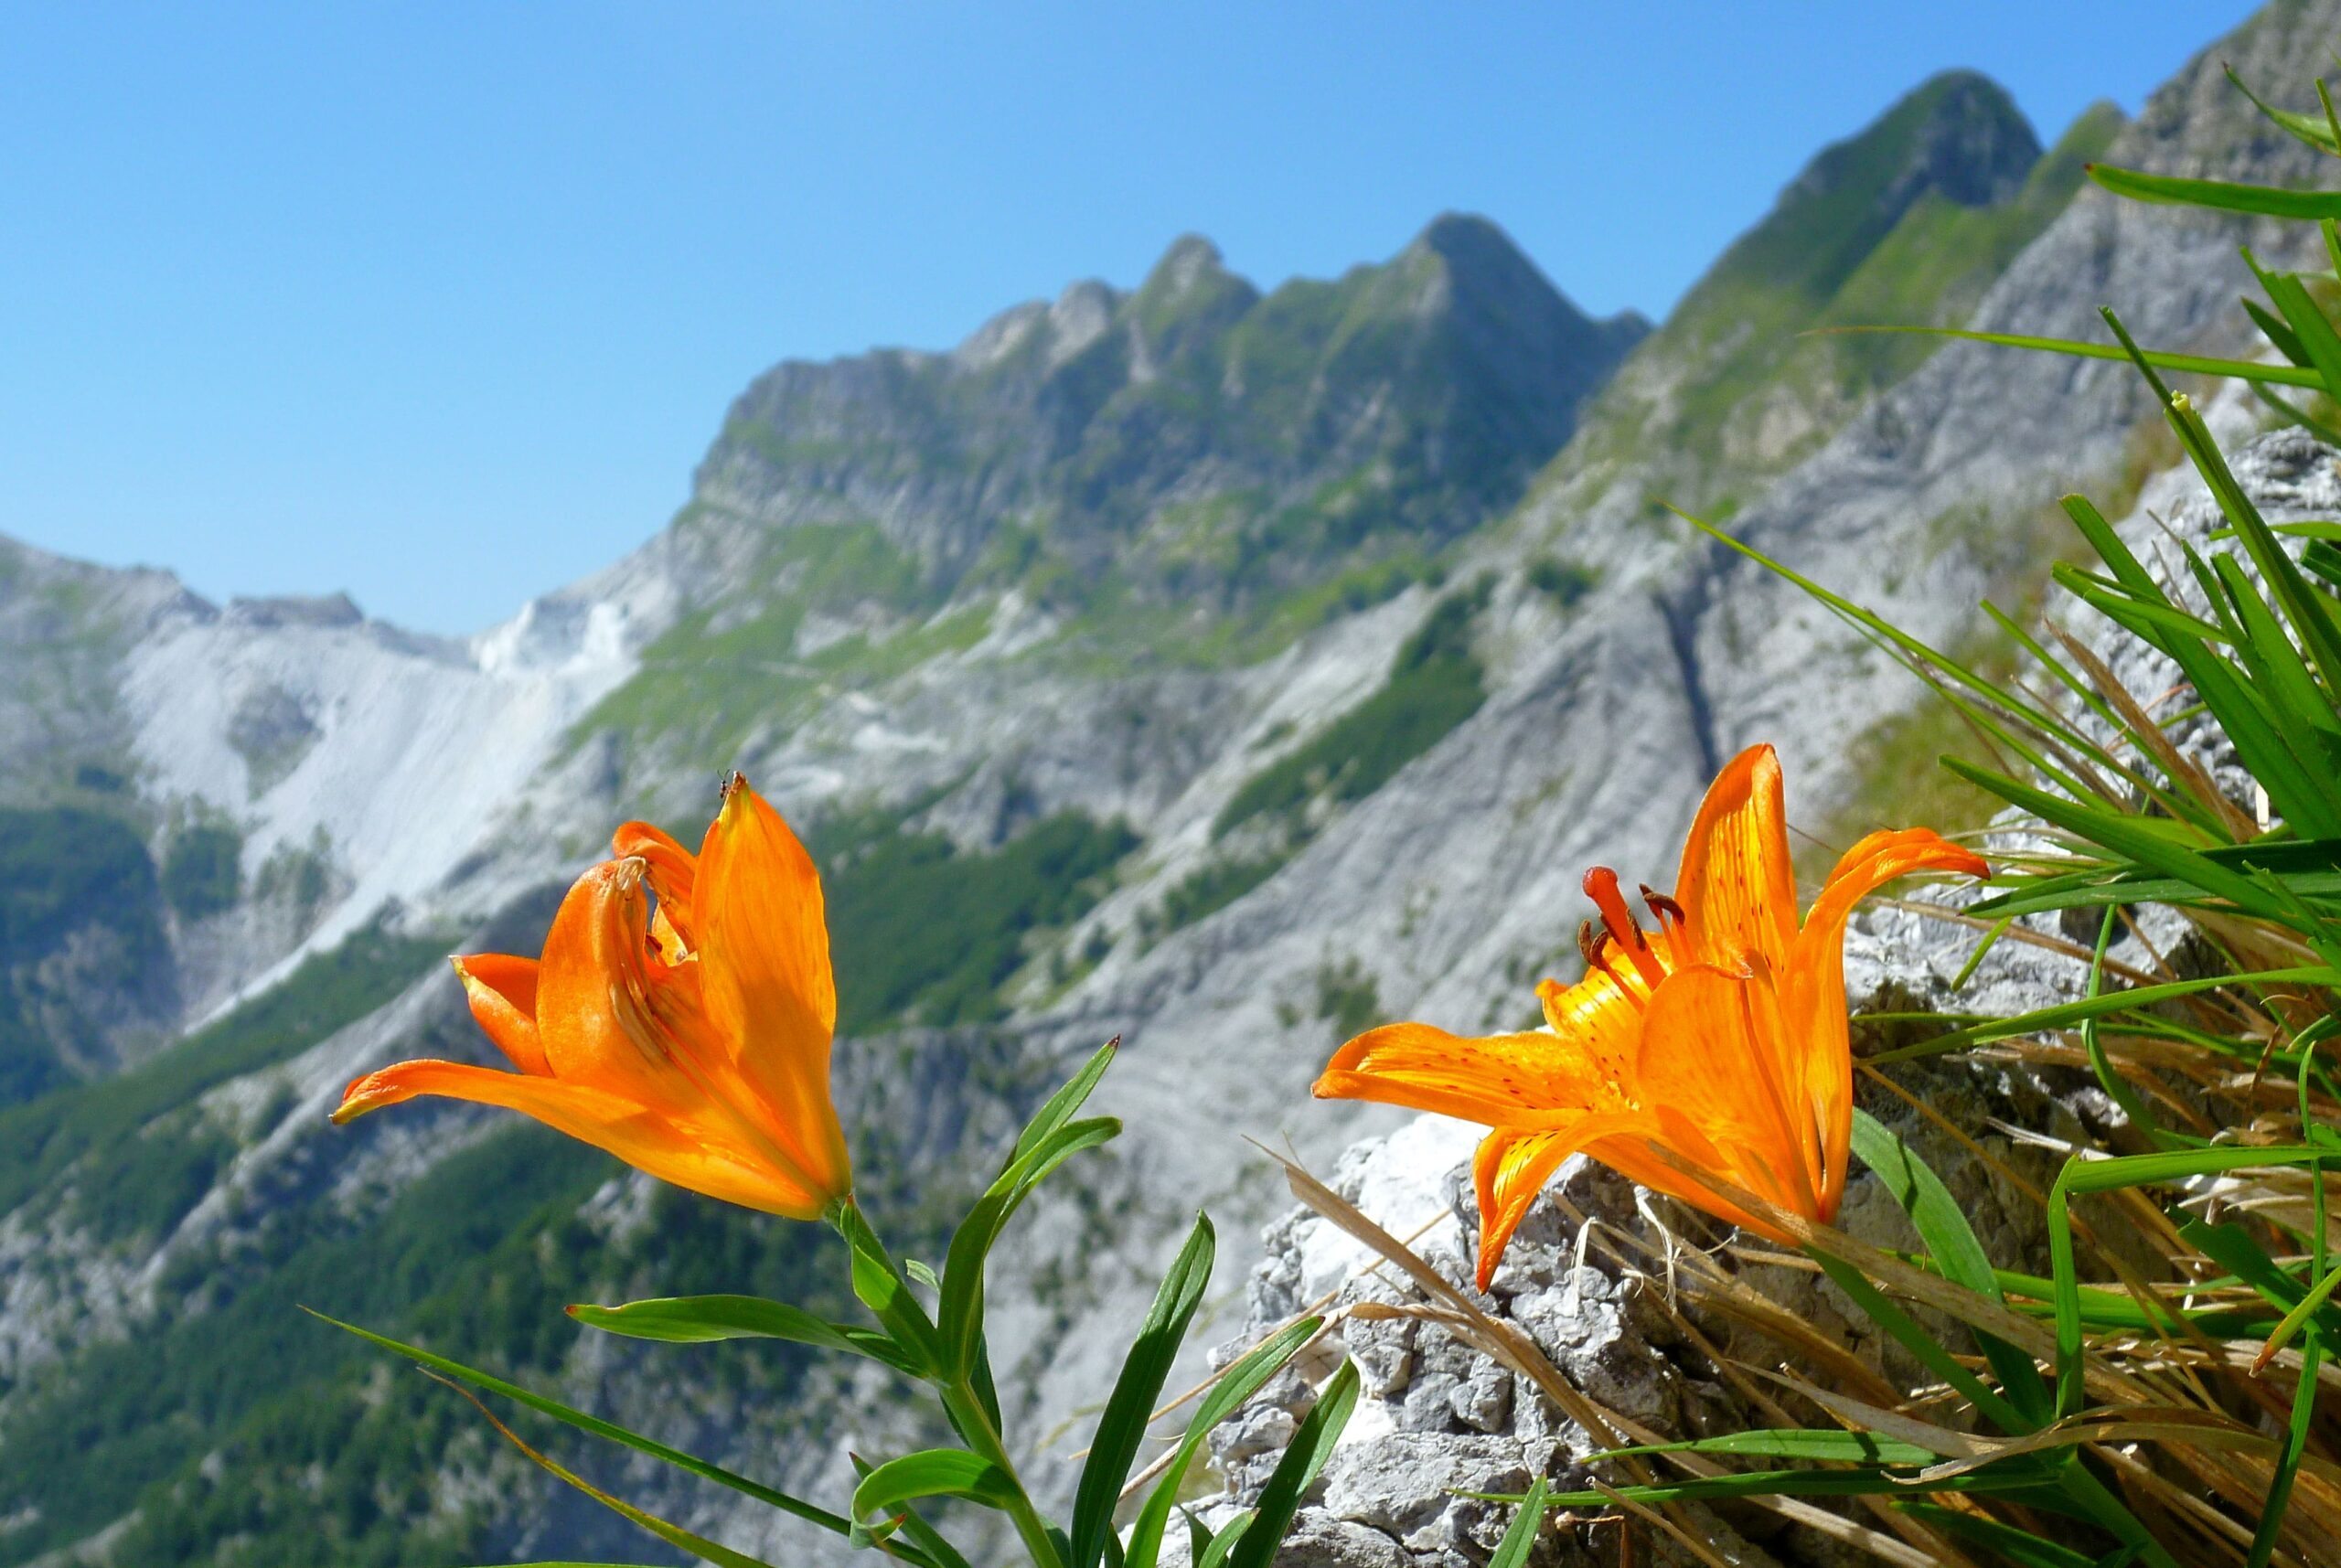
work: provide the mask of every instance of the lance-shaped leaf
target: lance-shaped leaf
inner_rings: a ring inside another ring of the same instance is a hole
[[[320,1320],[446,1376],[508,1398],[595,1436],[604,1438],[748,1496],[763,1503],[839,1534],[849,1533],[850,1521],[839,1515],[619,1425],[588,1414],[507,1381],[412,1346],[305,1308]]]
[[[1302,1421],[1262,1492],[1254,1517],[1227,1557],[1228,1568],[1268,1568],[1302,1498],[1326,1465],[1357,1401],[1361,1381],[1355,1363],[1346,1360],[1320,1392],[1317,1403]]]
[[[1224,1372],[1199,1406],[1181,1442],[1132,1526],[1126,1552],[1127,1568],[1156,1568],[1163,1535],[1187,1471],[1211,1432],[1255,1394],[1322,1328],[1322,1319],[1314,1317],[1299,1319],[1270,1336]]]
[[[773,1339],[867,1356],[914,1376],[918,1366],[887,1336],[866,1328],[834,1324],[786,1303],[741,1295],[712,1295],[700,1296],[646,1299],[614,1307],[585,1305],[571,1306],[568,1313],[583,1324],[621,1336],[667,1342],[697,1343],[747,1338]]]
[[[1094,1568],[1103,1559],[1120,1488],[1145,1434],[1154,1406],[1209,1282],[1214,1256],[1214,1234],[1207,1217],[1199,1214],[1191,1235],[1173,1263],[1130,1349],[1099,1424],[1079,1482],[1070,1536],[1074,1568]]]

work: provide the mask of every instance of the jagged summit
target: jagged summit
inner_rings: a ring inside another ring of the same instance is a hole
[[[1929,195],[1969,208],[1994,207],[2015,197],[2043,151],[2036,135],[2003,87],[1975,70],[1953,70],[1937,75],[1909,92],[1857,134],[1824,148],[1783,191],[1770,215],[1727,251],[1699,288],[1751,272],[1774,284],[1792,282],[1825,298],[1912,207]]]
[[[1561,295],[1491,222],[1447,215],[1388,261],[1353,268],[1337,280],[1294,279],[1267,294],[1228,269],[1216,245],[1194,234],[1179,237],[1133,293],[1090,282],[994,317],[947,357],[887,351],[819,365],[791,361],[764,375],[738,401],[700,472],[690,526],[738,532],[870,524],[945,592],[985,571],[1011,530],[1029,530],[1012,573],[1025,579],[1037,560],[1061,592],[1098,588],[1109,575],[1142,596],[1196,592],[1227,603],[1355,561],[1437,548],[1515,498],[1525,478],[1568,438],[1578,410],[1644,327],[1636,317],[1594,322]]]

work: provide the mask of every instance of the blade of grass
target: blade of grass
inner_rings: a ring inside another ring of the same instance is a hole
[[[2149,203],[2187,206],[2250,215],[2312,220],[2341,216],[2341,192],[2304,190],[2158,175],[2093,163],[2085,166],[2088,176],[2100,187],[2126,198]]]
[[[450,1378],[500,1395],[593,1435],[605,1438],[693,1475],[733,1489],[777,1509],[840,1535],[850,1534],[850,1522],[843,1517],[603,1419],[590,1415],[508,1381],[433,1353],[334,1318],[305,1307],[301,1309],[318,1319]]]

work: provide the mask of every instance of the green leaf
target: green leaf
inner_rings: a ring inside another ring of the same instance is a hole
[[[1940,1457],[1931,1450],[1865,1432],[1819,1429],[1787,1428],[1746,1431],[1701,1439],[1617,1449],[1587,1456],[1587,1463],[1629,1456],[1683,1452],[1876,1465],[1928,1466]]]
[[[2306,144],[2328,153],[2341,153],[2341,140],[2326,117],[2277,110],[2261,99],[2236,73],[2231,67],[2222,66],[2228,80],[2240,92],[2271,122]]]
[[[1524,1568],[1544,1520],[1548,1488],[1545,1480],[1540,1477],[1532,1484],[1516,1514],[1488,1563],[1488,1568]]]
[[[1180,1511],[1187,1527],[1190,1563],[1199,1564],[1209,1551],[1213,1538],[1213,1532],[1195,1514],[1182,1507]]]
[[[1855,1267],[1831,1255],[1809,1247],[1809,1253],[1824,1272],[1871,1319],[2004,1431],[2019,1434],[2036,1430],[2024,1413],[1980,1380]]]
[[[1871,1062],[1883,1063],[1947,1051],[2013,1037],[2066,1028],[2088,1019],[2148,1007],[2176,997],[2230,986],[2261,986],[2301,983],[2326,986],[2341,984],[2341,973],[2323,965],[2236,975],[2211,976],[2108,993],[2098,997],[2058,1005],[2005,1019],[1972,1025],[1938,1038],[1864,1059]]]
[[[1302,1498],[1327,1463],[1359,1397],[1360,1376],[1354,1362],[1345,1361],[1321,1390],[1316,1403],[1302,1421],[1262,1492],[1250,1524],[1227,1558],[1228,1568],[1268,1568]]]
[[[1902,333],[1977,342],[1994,346],[2103,360],[2127,360],[2131,356],[2119,347],[2073,339],[1933,326],[1865,326],[1825,329],[1832,332],[1872,332]],[[2148,363],[2160,369],[2272,384],[2324,389],[2324,380],[2312,369],[2293,366],[2274,366],[2257,361],[2157,351],[2145,351]]]
[[[1226,1523],[1216,1535],[1209,1540],[1201,1554],[1194,1559],[1194,1568],[1222,1568],[1234,1550],[1243,1540],[1256,1517],[1253,1510],[1244,1510]]]
[[[828,1216],[850,1246],[851,1284],[856,1295],[886,1328],[894,1344],[902,1350],[914,1375],[933,1376],[940,1362],[940,1346],[935,1328],[856,1203],[850,1200],[833,1207]]]
[[[868,1329],[833,1324],[785,1303],[740,1295],[711,1295],[703,1296],[647,1299],[612,1307],[577,1304],[568,1309],[571,1316],[587,1326],[622,1336],[667,1342],[707,1342],[745,1338],[775,1339],[867,1356],[915,1376],[917,1365],[888,1337]]]
[[[936,1317],[941,1364],[949,1377],[972,1376],[984,1323],[984,1273],[989,1252],[1011,1217],[1035,1186],[1073,1155],[1105,1143],[1119,1134],[1121,1124],[1115,1118],[1094,1118],[1059,1124],[1017,1156],[974,1206],[955,1232],[947,1250]]]
[[[655,1515],[587,1481],[555,1460],[526,1444],[486,1410],[476,1395],[458,1390],[479,1408],[499,1433],[542,1469],[673,1547],[717,1568],[774,1568],[764,1560],[741,1552]]]
[[[912,1542],[933,1568],[972,1568],[967,1559],[914,1509],[904,1506],[897,1515],[899,1533]],[[858,1455],[849,1455],[859,1481],[868,1477],[875,1468]],[[906,1555],[897,1544],[892,1549],[895,1555]]]
[[[840,1516],[603,1419],[587,1414],[493,1375],[304,1307],[313,1317],[431,1370],[508,1399],[588,1434],[613,1441],[687,1472],[738,1491],[777,1509],[839,1534],[849,1533],[851,1522]]]
[[[1009,1159],[1011,1166],[1053,1135],[1069,1120],[1092,1093],[1117,1054],[1120,1040],[1117,1035],[1095,1052],[1085,1064],[1042,1106],[1023,1130]]]
[[[1126,1556],[1128,1568],[1156,1568],[1163,1535],[1185,1475],[1211,1432],[1256,1393],[1322,1327],[1321,1317],[1302,1317],[1270,1336],[1232,1365],[1219,1378],[1199,1405],[1180,1445],[1131,1528]]]
[[[1866,1113],[1855,1111],[1851,1147],[1906,1211],[1944,1277],[1994,1301],[2004,1301],[1990,1260],[1970,1226],[1963,1210],[1929,1167],[1900,1138]],[[2048,1420],[2053,1401],[2030,1356],[1995,1337],[1976,1329],[1974,1336],[2009,1401],[2035,1428]]]
[[[959,1449],[935,1449],[907,1455],[875,1467],[856,1487],[851,1502],[857,1540],[873,1533],[866,1526],[873,1514],[888,1512],[916,1499],[934,1497],[957,1498],[1000,1510],[1012,1506],[1020,1496],[1013,1479],[993,1463]]]
[[[1073,1568],[1095,1568],[1103,1557],[1120,1489],[1143,1439],[1156,1403],[1209,1282],[1214,1257],[1214,1233],[1207,1217],[1199,1214],[1191,1235],[1173,1263],[1129,1350],[1093,1439],[1090,1454],[1080,1477],[1070,1534]]]
[[[2096,184],[2116,195],[2148,203],[2180,205],[2261,216],[2313,220],[2341,216],[2341,193],[2294,189],[2156,175],[2103,165],[2089,165],[2086,172]]]
[[[2267,901],[2249,878],[2229,870],[2185,846],[2173,843],[2144,820],[2114,811],[2087,805],[2026,786],[1951,757],[1943,764],[1962,777],[1996,794],[2050,823],[2169,875],[2186,880],[2209,896],[2224,898],[2246,910],[2260,910]]]
[[[2162,1152],[2098,1160],[2068,1159],[2051,1189],[2047,1208],[2055,1291],[2058,1361],[2058,1413],[2062,1418],[2081,1409],[2084,1389],[2079,1288],[2069,1217],[2069,1199],[2072,1194],[2107,1191],[2122,1187],[2166,1183],[2233,1169],[2303,1164],[2317,1157],[2315,1149],[2300,1147],[2230,1147]]]
[[[2239,303],[2270,343],[2296,367],[2309,364],[2306,349],[2290,327],[2254,301],[2247,297]]]
[[[2324,601],[2308,587],[2293,560],[2232,475],[2198,412],[2183,400],[2174,399],[2169,419],[2230,524],[2237,528],[2252,560],[2270,587],[2328,690],[2341,691],[2341,634]],[[2326,349],[2309,344],[2323,367],[2329,353],[2333,366],[2327,389],[2341,397],[2341,337],[2315,306],[2296,277],[2277,274],[2274,281],[2285,286],[2278,303],[2297,293],[2303,311],[2321,328]],[[2286,313],[2298,327],[2304,318]]]
[[[2318,539],[2311,541],[2304,549],[2301,558],[2302,566],[2337,586],[2341,586],[2341,550],[2328,540]]]
[[[2318,1376],[2325,1348],[2325,1336],[2312,1325],[2304,1346],[2304,1359],[2282,1450],[2265,1498],[2246,1568],[2266,1568],[2280,1534],[2315,1413]],[[2341,1278],[2341,1268],[2329,1273],[2269,1339],[2272,1348],[2280,1343],[2288,1325],[2307,1320]]]
[[[1681,1501],[1775,1496],[1912,1496],[1911,1482],[1881,1469],[1832,1470],[1799,1468],[1747,1472],[1615,1488],[1616,1494],[1637,1502],[1664,1504]],[[1994,1493],[2040,1489],[2048,1479],[2046,1468],[2027,1455],[1950,1477],[1926,1487],[1926,1493],[1958,1492]],[[1601,1491],[1549,1495],[1546,1506],[1568,1509],[1604,1509],[1615,1499]],[[1462,1493],[1481,1501],[1516,1503],[1524,1499],[1522,1495]]]
[[[2276,1264],[2256,1240],[2240,1227],[2229,1222],[2209,1224],[2190,1216],[2178,1224],[2180,1238],[2229,1272],[2238,1281],[2257,1292],[2281,1317],[2301,1304],[2307,1293],[2302,1282]],[[2310,1309],[2330,1338],[2341,1329],[2341,1313],[2322,1303]]]

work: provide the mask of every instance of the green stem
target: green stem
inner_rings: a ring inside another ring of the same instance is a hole
[[[934,1326],[911,1293],[909,1285],[850,1196],[831,1201],[822,1215],[846,1241],[854,1262],[856,1292],[899,1344],[931,1369],[925,1380],[935,1388],[949,1417],[972,1454],[996,1467],[1010,1484],[1013,1495],[1007,1509],[1036,1568],[1067,1568],[1046,1525],[1029,1498],[999,1432],[967,1376],[948,1374],[937,1365],[939,1349]]]
[[[997,1467],[1011,1484],[1012,1497],[1005,1511],[1010,1513],[1035,1568],[1066,1568],[1046,1525],[1032,1504],[988,1411],[963,1378],[953,1381],[936,1380],[935,1383],[946,1410],[972,1452]]]

